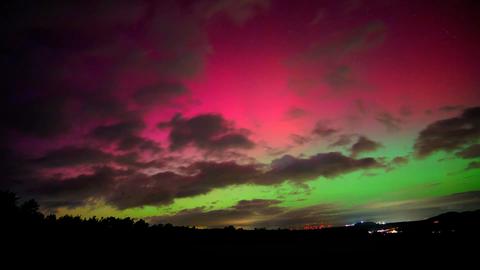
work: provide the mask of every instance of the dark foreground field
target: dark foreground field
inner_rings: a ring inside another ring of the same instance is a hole
[[[250,257],[281,256],[312,256],[359,255],[369,258],[387,258],[398,260],[408,257],[423,257],[434,256],[436,260],[452,258],[475,259],[478,252],[480,220],[480,210],[460,213],[448,213],[428,219],[419,221],[386,224],[364,223],[349,227],[341,227],[316,230],[243,230],[230,227],[222,229],[198,229],[165,225],[149,225],[141,220],[109,218],[97,219],[82,219],[78,217],[66,217],[44,216],[38,212],[38,205],[32,200],[17,206],[14,194],[2,192],[0,209],[2,217],[1,230],[3,255],[28,253],[47,258],[53,256],[68,256],[80,258],[102,256],[113,254],[118,258],[135,254],[159,258],[203,256],[211,257],[226,256]]]

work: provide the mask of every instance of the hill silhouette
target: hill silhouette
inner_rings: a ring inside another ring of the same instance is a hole
[[[347,227],[337,227],[314,230],[289,230],[285,229],[271,230],[263,229],[249,230],[237,229],[230,225],[222,229],[197,229],[193,227],[175,226],[171,224],[157,224],[151,225],[140,219],[107,217],[101,218],[82,218],[78,216],[68,216],[43,215],[39,210],[39,205],[33,200],[28,200],[22,203],[14,193],[6,191],[0,191],[0,215],[2,219],[0,226],[4,246],[11,250],[23,249],[27,246],[34,247],[33,251],[40,253],[69,252],[77,252],[86,246],[90,252],[114,252],[118,253],[141,252],[156,252],[180,254],[185,253],[208,253],[213,252],[217,255],[233,255],[238,254],[258,256],[275,255],[303,255],[344,253],[371,254],[401,253],[420,254],[432,253],[466,255],[475,251],[469,247],[480,239],[480,210],[459,213],[451,212],[439,215],[425,220],[384,224],[366,222]]]

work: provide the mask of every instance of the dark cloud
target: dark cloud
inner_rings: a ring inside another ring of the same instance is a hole
[[[159,153],[162,149],[157,143],[151,140],[143,138],[138,136],[133,135],[124,138],[118,143],[117,147],[119,150],[126,151],[132,150],[134,149],[142,151],[150,151],[154,153]]]
[[[119,209],[123,209],[153,205],[167,204],[172,203],[178,188],[177,187],[189,179],[189,178],[172,172],[166,171],[150,176],[140,173],[136,173],[119,180],[113,188],[112,192],[108,192],[104,195],[104,199],[111,205]]]
[[[409,106],[402,106],[399,110],[400,115],[404,117],[407,117],[412,116],[413,112],[412,108]]]
[[[326,22],[333,17],[351,17],[357,11],[365,7],[365,3],[360,0],[349,0],[347,1],[338,2],[338,4],[331,6],[327,4],[322,6],[316,13],[315,18],[309,23],[312,25],[318,24],[322,22]]]
[[[282,207],[278,205],[281,201],[275,200],[269,200],[256,199],[240,201],[232,207],[220,210],[214,210],[208,211],[204,208],[197,208],[184,210],[172,215],[168,215],[151,217],[147,220],[152,223],[171,223],[176,225],[191,226],[203,226],[213,228],[220,228],[231,225],[239,227],[254,228],[302,228],[307,224],[326,224],[337,223],[338,225],[339,220],[336,216],[338,213],[339,208],[333,205],[317,205],[291,210],[286,207]]]
[[[230,148],[243,148],[247,149],[252,148],[254,147],[254,143],[244,134],[236,133],[238,134],[227,134],[219,138],[212,141],[212,148],[215,149],[221,149],[219,150]]]
[[[332,62],[336,62],[341,58],[348,54],[364,50],[375,46],[383,42],[386,30],[385,25],[381,22],[370,22],[365,25],[352,30],[339,38],[327,44],[318,44],[311,49],[308,53],[308,56],[315,58],[324,58],[328,59]]]
[[[355,81],[354,77],[352,73],[352,69],[348,66],[344,65],[340,65],[340,66],[333,68],[329,72],[325,74],[324,79],[327,84],[335,91],[339,92],[344,90],[346,89],[355,83]]]
[[[358,154],[367,152],[371,152],[375,151],[381,147],[383,146],[379,143],[374,141],[364,136],[359,136],[356,142],[351,146],[350,151],[353,157],[356,157]]]
[[[185,91],[182,85],[164,83],[166,77],[173,81],[195,75],[200,71],[203,64],[203,56],[208,50],[206,38],[199,26],[199,21],[184,12],[181,4],[173,1],[152,2],[112,1],[35,2],[21,3],[9,1],[3,8],[1,26],[3,37],[0,69],[5,78],[2,94],[2,111],[10,127],[29,135],[40,137],[48,137],[61,134],[70,130],[71,123],[75,120],[76,126],[84,124],[87,118],[111,117],[129,113],[127,108],[130,101],[126,99],[119,100],[117,85],[121,84],[123,75],[138,72],[145,74],[156,74],[157,82],[149,78],[143,79],[138,76],[132,86],[136,88],[135,99],[140,103],[164,101]]]
[[[271,156],[279,156],[284,154],[288,152],[292,147],[293,146],[281,147],[271,147],[267,145],[265,145],[264,148],[266,149],[266,153]]]
[[[361,99],[356,99],[352,102],[355,110],[357,112],[364,116],[370,113],[371,108],[365,104],[365,101]]]
[[[299,145],[303,145],[311,141],[311,138],[296,134],[290,134],[290,138],[295,144]]]
[[[308,158],[296,158],[290,155],[286,155],[278,159],[272,161],[271,166],[271,170],[265,173],[262,177],[262,182],[267,183],[276,183],[288,180],[298,183],[315,179],[321,176],[331,178],[343,174],[358,170],[374,168],[378,168],[382,165],[372,158],[366,158],[356,159],[345,156],[338,152],[330,152],[317,154]]]
[[[288,119],[296,119],[304,117],[309,114],[308,113],[308,112],[301,108],[296,107],[292,107],[287,111],[285,113],[285,117]]]
[[[255,181],[255,179],[259,173],[259,171],[256,165],[241,165],[234,162],[197,162],[187,168],[189,170],[197,172],[193,177],[188,185],[184,185],[179,191],[178,195],[182,197],[188,197],[194,195],[206,193],[214,188],[218,188],[233,185],[242,184]]]
[[[466,169],[467,170],[480,169],[480,162],[476,161],[473,161],[469,163]]]
[[[13,190],[17,191],[22,189],[35,175],[35,171],[32,167],[30,161],[15,151],[8,147],[4,146],[0,148],[0,169],[2,172],[2,179],[0,182],[0,189],[5,190]]]
[[[152,168],[161,168],[165,165],[165,161],[160,159],[155,159],[147,161],[142,161],[138,153],[135,152],[131,152],[126,154],[120,155],[114,157],[114,161],[118,164],[126,166],[135,169]]]
[[[464,106],[460,105],[448,105],[437,108],[439,109],[437,110],[444,113],[456,112],[461,110],[464,109]]]
[[[400,127],[402,123],[402,121],[401,119],[394,116],[387,112],[382,112],[377,115],[375,119],[380,123],[385,126],[386,130],[391,132],[395,132],[400,130]]]
[[[326,137],[328,137],[340,131],[329,126],[327,122],[323,121],[318,121],[315,126],[315,127],[312,132],[314,134],[319,136],[323,138]]]
[[[240,165],[233,162],[197,162],[183,169],[186,174],[181,174],[170,171],[161,172],[150,176],[137,173],[129,177],[117,182],[114,190],[108,198],[107,196],[107,201],[120,209],[135,207],[141,207],[147,205],[169,204],[176,198],[189,197],[206,193],[215,188],[219,188],[227,186],[251,182],[259,172],[255,165]]]
[[[237,203],[233,208],[233,209],[240,210],[250,210],[262,212],[267,208],[271,207],[271,206],[279,204],[282,201],[278,200],[270,200],[258,199],[255,199],[251,200],[242,200]]]
[[[303,229],[305,225],[334,224],[341,225],[345,224],[342,214],[342,209],[336,205],[330,204],[320,204],[318,205],[308,206],[303,208],[291,209],[284,208],[282,212],[276,215],[269,216],[262,220],[258,221],[254,224],[256,227],[279,228],[286,228]]]
[[[209,47],[199,19],[184,10],[186,4],[174,1],[135,1],[108,1],[31,2],[25,3],[10,1],[3,6],[0,27],[3,34],[2,51],[0,55],[0,71],[4,76],[0,105],[2,116],[2,132],[13,130],[22,134],[11,135],[16,142],[33,137],[48,139],[69,135],[98,123],[105,123],[132,118],[136,113],[129,110],[135,101],[141,105],[164,103],[187,91],[180,80],[196,75],[202,70],[203,58]],[[136,74],[148,74],[145,76],[136,76]]]
[[[385,158],[382,158],[378,159],[385,163],[385,169],[387,172],[404,165],[408,164],[409,160],[410,159],[406,156],[399,156],[395,157],[388,162],[385,162]]]
[[[133,153],[112,157],[112,161],[119,165],[128,167],[124,169],[114,169],[106,167],[94,168],[94,173],[64,179],[56,177],[30,182],[25,188],[31,196],[43,200],[48,200],[48,204],[55,203],[56,206],[69,206],[85,204],[89,199],[102,199],[107,203],[119,209],[123,209],[148,205],[171,204],[175,198],[190,197],[207,193],[216,188],[245,184],[270,185],[290,181],[298,184],[315,179],[321,176],[331,178],[354,171],[382,167],[374,158],[353,159],[336,152],[318,154],[308,158],[296,158],[288,155],[273,161],[269,169],[263,164],[239,164],[233,161],[217,162],[198,162],[169,171],[164,171],[151,175],[140,172],[139,169],[161,167],[164,163],[160,160],[142,161],[138,155]],[[56,166],[74,162],[78,163],[87,162],[83,159],[75,159],[64,161],[57,161],[59,154],[52,155],[51,163]],[[237,207],[242,208],[249,207],[245,202]],[[252,208],[255,202],[249,202]],[[54,162],[64,162],[59,164]]]
[[[456,153],[456,155],[462,158],[467,159],[476,158],[480,157],[480,144],[473,144],[475,145],[471,145],[464,149]]]
[[[124,121],[114,124],[98,126],[91,131],[91,135],[92,137],[107,143],[117,143],[117,149],[122,151],[137,150],[157,152],[161,151],[160,146],[155,142],[149,139],[143,138],[138,135],[145,127],[143,121],[139,120],[134,120],[130,121]]]
[[[50,97],[38,97],[21,101],[9,102],[4,108],[4,116],[6,119],[6,123],[9,127],[19,131],[25,134],[43,138],[57,136],[70,130],[72,124],[67,121],[65,116],[66,110],[66,101],[58,98]]]
[[[400,156],[398,156],[392,159],[392,163],[396,165],[403,165],[408,163],[409,161],[410,160],[406,157]]]
[[[462,147],[469,144],[476,143],[480,138],[480,107],[473,107],[464,110],[462,114],[456,117],[437,121],[429,125],[424,129],[420,133],[416,140],[414,147],[416,156],[422,158],[438,151],[442,151],[449,152],[457,150]]]
[[[234,23],[238,25],[242,25],[246,22],[253,17],[259,12],[266,9],[270,6],[270,0],[252,0],[246,1],[224,0],[217,0],[213,1],[203,0],[195,1],[194,9],[198,15],[206,19],[209,19],[217,15],[223,15]]]
[[[115,124],[99,126],[94,129],[91,134],[95,138],[107,141],[114,141],[121,140],[132,135],[137,133],[142,130],[146,126],[140,121],[124,121]]]
[[[126,104],[117,98],[114,97],[113,94],[108,91],[101,91],[99,88],[98,93],[93,94],[91,93],[82,93],[75,97],[73,103],[78,106],[78,110],[72,113],[77,121],[84,120],[85,122],[89,122],[89,120],[104,119],[110,120],[111,119],[122,119],[126,118],[128,119],[136,117],[136,112],[127,110]]]
[[[147,218],[147,222],[155,224],[156,223],[168,223],[177,225],[182,226],[196,226],[214,228],[221,228],[230,225],[236,225],[240,224],[241,220],[246,218],[250,218],[253,214],[248,211],[239,211],[228,209],[214,210],[206,212],[204,208],[195,208],[180,211],[174,215],[169,215],[159,216]]]
[[[113,186],[115,177],[124,173],[107,167],[102,167],[97,169],[96,169],[94,173],[89,175],[80,175],[72,178],[64,179],[51,179],[39,180],[35,183],[31,183],[31,187],[26,190],[26,192],[38,200],[43,205],[54,208],[63,206],[70,207],[80,206],[86,204],[88,199],[100,198],[109,192]]]
[[[329,145],[329,147],[340,147],[349,145],[353,142],[353,138],[356,136],[352,134],[343,134],[339,136],[336,141]]]
[[[133,96],[136,102],[141,105],[158,105],[165,104],[171,101],[171,99],[175,97],[185,93],[186,89],[183,84],[179,83],[162,82],[158,84],[144,87],[138,90]]]
[[[157,126],[160,128],[170,128],[169,138],[170,142],[170,151],[178,150],[186,147],[189,145],[193,145],[201,149],[208,150],[224,150],[230,148],[251,149],[255,144],[248,138],[246,130],[235,129],[231,123],[224,119],[221,115],[215,114],[203,114],[187,119],[183,118],[181,115],[177,115],[170,120],[172,121],[165,123],[161,123]]]
[[[59,149],[53,150],[47,153],[43,156],[39,158],[32,160],[32,163],[37,166],[46,167],[67,167],[88,164],[95,164],[99,165],[106,162],[111,161],[112,155],[104,152],[100,150],[87,147],[70,146],[66,146]]]
[[[307,67],[317,71],[316,73],[296,75],[289,80],[289,85],[300,93],[304,93],[315,88],[321,84],[327,84],[334,93],[341,93],[355,86],[356,89],[367,89],[366,84],[354,77],[354,70],[346,63],[345,58],[381,44],[384,39],[386,31],[385,25],[382,22],[374,21],[359,27],[344,32],[340,35],[329,42],[315,42],[306,50],[291,59],[291,65],[293,69],[301,70]]]
[[[206,211],[206,208],[198,208],[183,210],[173,215],[166,215],[147,218],[150,223],[171,223],[176,225],[193,226],[204,226],[212,228],[218,227],[219,228],[230,225],[241,226],[251,226],[265,219],[281,212],[285,211],[285,208],[277,206],[281,201],[273,200],[254,199],[252,200],[242,200],[232,207],[226,209]]]

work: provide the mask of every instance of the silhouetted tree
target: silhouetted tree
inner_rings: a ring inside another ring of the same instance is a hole
[[[8,220],[16,217],[17,216],[19,211],[18,206],[18,202],[19,198],[17,197],[15,193],[7,191],[0,191],[0,211],[5,218],[5,220]]]
[[[235,231],[236,230],[234,226],[232,225],[230,225],[226,227],[223,229],[226,231]]]

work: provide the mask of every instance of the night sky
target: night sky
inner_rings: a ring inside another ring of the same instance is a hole
[[[234,225],[239,227],[300,228],[307,224],[341,225],[361,221],[400,221],[426,218],[443,212],[480,209],[480,1],[418,1],[348,0],[344,1],[254,0],[168,1],[7,1],[0,4],[1,35],[0,64],[2,78],[0,162],[1,176],[0,189],[11,190],[23,197],[37,199],[44,213],[144,218],[149,222],[202,227],[219,227]]]

